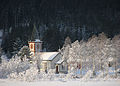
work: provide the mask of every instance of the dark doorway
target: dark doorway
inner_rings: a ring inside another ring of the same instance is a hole
[[[56,67],[56,74],[60,73],[58,71],[58,64]]]

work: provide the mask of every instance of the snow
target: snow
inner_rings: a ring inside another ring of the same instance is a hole
[[[54,73],[55,69],[53,70],[49,70],[47,74],[46,73],[41,71],[39,73],[37,67],[36,62],[33,62],[33,64],[29,64],[27,60],[27,59],[23,62],[22,63],[18,56],[15,57],[10,60],[5,62],[6,61],[2,61],[2,63],[0,69],[0,86],[31,86],[47,86],[49,83],[49,86],[84,86],[95,86],[93,85],[102,86],[119,86],[120,84],[120,73],[117,78],[114,78],[115,75],[111,76],[111,74],[103,76],[103,73],[99,74],[99,76],[93,77],[91,79],[92,74],[92,70],[87,71],[87,73],[83,74],[82,72],[82,77],[79,77],[80,74],[72,73],[71,72],[67,74],[56,74]],[[110,70],[115,70],[111,68]],[[38,64],[40,64],[39,62]],[[83,72],[85,72],[84,70]],[[104,74],[106,74],[105,72]]]
[[[28,59],[24,55],[24,61],[21,61],[21,57],[16,55],[15,57],[9,60],[2,59],[6,57],[7,56],[3,55],[1,56],[2,60],[2,62],[0,65],[0,78],[1,78],[0,82],[0,86],[8,86],[8,84],[11,86],[22,86],[20,85],[27,86],[35,86],[39,85],[43,86],[43,85],[47,86],[49,83],[49,86],[67,86],[65,85],[72,86],[95,86],[93,85],[102,86],[120,86],[120,73],[116,73],[120,71],[119,64],[118,60],[120,60],[119,55],[120,57],[120,52],[119,54],[120,48],[119,43],[115,43],[116,45],[115,47],[112,41],[112,40],[105,38],[105,40],[97,40],[102,38],[98,37],[94,36],[96,37],[92,37],[88,42],[82,42],[76,41],[69,46],[66,46],[63,51],[64,52],[60,52],[63,56],[57,63],[59,64],[63,62],[63,60],[69,64],[68,66],[69,70],[68,69],[68,74],[64,74],[60,73],[61,74],[55,74],[56,69],[50,69],[47,74],[44,72],[40,71],[41,65],[40,65],[42,60],[52,60],[60,53],[58,52],[41,52],[37,54],[31,59],[32,61],[32,63],[30,63]],[[115,68],[114,62],[117,62],[118,67],[117,65],[116,67],[117,68],[115,71]],[[112,60],[111,65],[113,66],[109,67],[108,65],[110,60],[111,62]],[[95,74],[94,76],[93,72],[94,70]],[[118,41],[119,40],[115,41],[118,42]]]
[[[84,80],[92,77],[93,72],[90,70],[89,70],[82,79]]]
[[[42,60],[51,60],[55,58],[55,56],[60,52],[41,52],[41,55],[40,56]]]
[[[120,80],[116,80],[102,81],[95,81],[97,80],[89,81],[84,81],[80,80],[79,82],[79,80],[75,80],[74,82],[74,80],[68,81],[61,80],[57,81],[44,81],[30,82],[15,81],[13,81],[5,79],[0,79],[0,86],[120,86]]]
[[[35,42],[42,42],[38,39],[36,39]]]
[[[113,58],[111,57],[107,59],[109,60],[107,61],[113,61]]]
[[[61,59],[55,64],[60,64],[65,60]]]

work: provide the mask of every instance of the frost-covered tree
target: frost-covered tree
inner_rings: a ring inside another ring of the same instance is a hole
[[[60,58],[64,60],[63,65],[67,67],[68,68],[69,68],[69,64],[68,59],[69,61],[69,56],[71,44],[71,40],[68,36],[65,40],[64,44],[61,50],[58,51],[62,54],[62,58]]]
[[[65,51],[64,49],[63,53],[63,57],[69,57],[67,58],[67,62],[69,65],[69,70],[73,69],[75,72],[78,63],[79,64],[81,65],[81,71],[84,70],[89,71],[87,70],[92,70],[93,74],[92,72],[93,77],[96,73],[96,72],[101,71],[103,75],[104,76],[108,75],[109,70],[109,66],[110,62],[115,63],[111,66],[114,67],[115,67],[115,72],[116,70],[115,74],[117,77],[117,66],[119,65],[120,61],[120,52],[119,54],[120,50],[120,36],[116,36],[111,40],[110,38],[106,38],[108,37],[103,33],[102,33],[97,36],[93,35],[87,42],[82,41],[80,42],[76,41],[72,43],[71,42],[71,47],[66,46],[66,50],[64,46]]]
[[[78,53],[79,57],[80,61],[79,59],[81,67],[80,69],[81,71],[81,76],[82,74],[82,70],[86,68],[85,63],[85,61],[88,56],[87,48],[86,43],[87,42],[82,42],[81,40],[79,47],[79,53],[78,51],[79,55]]]
[[[41,66],[42,58],[40,58],[41,53],[39,54],[40,53],[36,53],[35,56],[31,57],[34,59],[31,60],[35,61],[35,62],[37,66],[38,72],[40,72]]]
[[[109,62],[108,59],[111,57],[113,52],[111,50],[112,46],[111,41],[112,40],[108,39],[104,42],[104,45],[102,49],[103,57],[103,67],[105,70],[106,74],[108,74],[108,72],[109,64],[108,66]]]
[[[97,54],[99,61],[98,61],[100,65],[99,68],[101,70],[103,70],[103,66],[102,68],[104,57],[104,53],[102,52],[104,44],[107,39],[107,37],[102,31],[102,33],[98,35],[98,50],[99,52]]]
[[[0,78],[7,78],[9,74],[14,73],[14,72],[19,73],[28,69],[29,69],[30,65],[28,61],[26,60],[23,61],[25,62],[21,62],[20,56],[19,58],[16,54],[16,56],[8,61],[9,60],[3,59],[2,61],[0,69]],[[3,58],[5,58],[4,56]]]
[[[72,42],[71,48],[70,48],[68,57],[69,57],[67,61],[69,65],[70,71],[72,67],[77,68],[77,65],[79,57],[79,52],[78,54],[79,48],[79,44],[78,40],[76,41],[73,43]]]
[[[114,38],[112,40],[112,48],[113,46],[112,51],[114,56],[113,59],[115,70],[115,77],[117,77],[117,69],[119,64],[120,66],[120,52],[119,54],[120,50],[120,35],[118,35],[114,36]]]
[[[97,56],[97,52],[99,52],[97,47],[98,41],[98,37],[94,35],[90,38],[92,39],[89,39],[88,43],[87,41],[88,46],[88,50],[89,56],[88,57],[92,59],[92,65],[93,75],[95,75],[95,73],[97,62],[96,64]]]
[[[20,50],[18,54],[21,58],[22,62],[24,59],[24,58],[28,58],[30,60],[31,59],[30,56],[31,56],[29,47],[27,46],[23,46]]]
[[[16,55],[14,57],[9,60],[3,59],[1,60],[3,60],[1,64],[0,65],[0,78],[10,78],[19,80],[32,81],[41,77],[38,76],[40,76],[38,72],[39,72],[39,70],[37,66],[38,66],[37,62],[38,62],[35,57],[32,61],[32,63],[29,62],[27,58],[24,58],[24,61],[21,61],[21,57]],[[2,58],[5,58],[5,56],[2,56]],[[40,59],[39,61],[41,62]]]
[[[71,41],[70,37],[66,37],[64,44],[64,46],[71,45]]]
[[[68,36],[65,40],[64,45],[61,51],[62,55],[63,55],[62,59],[64,59],[64,63],[67,65],[68,65],[69,53],[70,48],[71,44],[71,40]]]
[[[24,43],[23,42],[19,37],[17,38],[16,39],[13,43],[12,45],[13,47],[13,52],[12,53],[13,55],[17,54],[22,47]]]
[[[65,47],[64,48],[62,59],[64,60],[64,64],[62,65],[67,66],[68,66],[69,53],[70,49],[70,45],[68,45]]]

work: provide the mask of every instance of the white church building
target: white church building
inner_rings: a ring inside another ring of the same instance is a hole
[[[41,41],[38,39],[34,40],[36,41],[30,41],[28,42],[29,46],[29,48],[31,52],[31,53],[34,57],[37,52],[37,56],[38,54],[41,60],[42,60],[41,65],[40,63],[41,69],[39,70],[44,71],[48,71],[50,69],[54,69],[57,71],[54,73],[67,73],[67,66],[63,66],[62,62],[63,64],[63,60],[62,59],[61,61],[62,57],[61,53],[57,52],[43,52],[42,49],[42,41]]]

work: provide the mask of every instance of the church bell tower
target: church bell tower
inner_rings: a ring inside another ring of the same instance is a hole
[[[42,52],[42,41],[41,41],[38,39],[34,40],[36,41],[30,41],[28,42],[29,46],[29,50],[30,49],[32,55],[35,55],[35,53]]]

